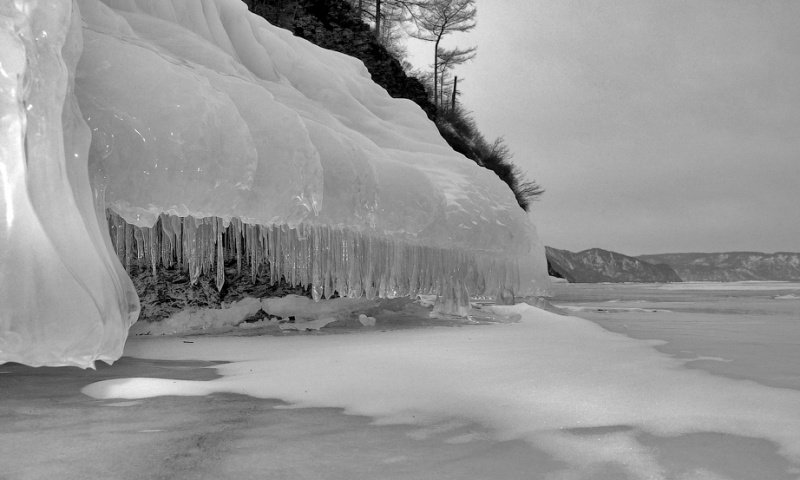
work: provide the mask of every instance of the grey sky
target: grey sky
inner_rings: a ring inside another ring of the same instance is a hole
[[[792,0],[690,0],[680,1],[648,0],[479,0],[478,26],[472,33],[448,40],[448,45],[479,45],[477,59],[458,70],[463,103],[470,109],[489,140],[503,134],[515,155],[514,161],[548,190],[543,199],[534,205],[533,215],[545,244],[571,250],[599,247],[630,254],[684,251],[800,251],[800,2]],[[430,44],[412,49],[432,57]]]

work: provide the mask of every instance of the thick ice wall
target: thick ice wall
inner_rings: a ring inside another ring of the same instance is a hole
[[[71,2],[53,1],[4,3],[2,11],[0,34],[0,181],[0,361],[15,361],[35,365],[92,365],[95,360],[113,361],[120,356],[128,327],[138,316],[138,299],[131,283],[109,252],[96,218],[87,176],[87,154],[90,134],[72,93],[74,69],[81,52],[80,16]]]
[[[361,61],[319,48],[248,13],[240,0],[163,1],[135,0],[79,0],[80,13],[54,0],[25,11],[27,3],[4,7],[2,53],[6,75],[3,79],[3,199],[5,208],[2,280],[2,360],[89,365],[94,358],[110,360],[119,354],[128,324],[137,314],[136,298],[104,235],[106,206],[123,217],[133,228],[112,214],[112,230],[120,258],[156,266],[176,262],[193,276],[216,269],[218,285],[225,281],[221,264],[227,255],[249,255],[251,267],[267,261],[273,278],[313,285],[314,295],[385,296],[437,293],[463,306],[468,294],[490,295],[508,289],[522,295],[544,290],[547,284],[544,251],[533,226],[503,182],[450,149],[414,102],[393,99],[371,80]],[[47,23],[47,42],[29,40],[33,34],[42,22]]]
[[[122,34],[130,38],[128,42],[155,52],[189,77],[204,77],[217,93],[229,97],[240,111],[264,97],[288,108],[303,125],[269,121],[275,107],[259,119],[244,119],[250,130],[264,124],[275,128],[261,128],[276,139],[305,134],[291,143],[300,151],[273,151],[269,156],[258,155],[256,174],[272,178],[294,167],[307,187],[302,196],[305,214],[290,215],[246,198],[214,195],[229,202],[235,197],[237,215],[253,223],[307,223],[344,227],[371,234],[401,236],[407,242],[447,248],[454,246],[495,253],[526,254],[537,241],[526,215],[518,209],[510,192],[491,172],[478,168],[450,149],[420,109],[410,101],[393,99],[372,81],[363,65],[353,58],[319,48],[248,13],[240,1],[192,2],[174,1],[170,9],[148,1],[109,0],[105,2],[116,10],[97,15],[85,15],[88,29],[101,32],[115,25],[114,41]],[[271,186],[241,182],[242,192],[261,192],[268,188],[272,199],[290,196]],[[229,217],[229,210],[193,207],[188,206],[175,212]],[[110,64],[124,71],[132,63],[116,61],[115,48],[107,48],[100,65]],[[169,211],[175,202],[154,200],[163,193],[147,191],[155,210]],[[133,209],[143,209],[141,203],[131,202],[126,191],[118,203],[128,202]],[[103,4],[86,0],[83,9],[103,10]],[[93,69],[82,73],[84,62],[79,66],[79,80],[95,76]],[[234,92],[241,92],[248,83],[252,89],[237,102]],[[513,245],[497,241],[499,236],[514,235]],[[93,17],[105,17],[104,26],[98,26]],[[299,183],[283,179],[278,184],[285,186]],[[130,78],[137,76],[134,71],[118,74]],[[225,160],[210,155],[209,164]],[[309,152],[316,152],[319,158],[308,159]],[[315,215],[313,205],[319,205],[319,215]],[[231,135],[243,130],[233,126]],[[138,170],[150,172],[149,164]],[[232,79],[224,86],[220,78]],[[108,204],[117,202],[107,194]],[[128,218],[123,208],[114,208]],[[113,179],[128,176],[108,175]]]
[[[298,116],[272,99],[268,92],[248,80],[246,69],[235,70],[233,59],[219,72],[176,56],[139,37],[122,17],[97,2],[82,2],[85,6],[85,52],[78,67],[78,96],[93,132],[91,167],[104,182],[106,203],[132,223],[150,227],[162,212],[199,217],[216,216],[228,219],[235,216],[255,222],[297,222],[313,209],[321,184],[319,158]],[[179,26],[155,18],[138,16],[136,24],[148,32],[158,32],[169,38],[197,48],[211,59],[225,54]]]

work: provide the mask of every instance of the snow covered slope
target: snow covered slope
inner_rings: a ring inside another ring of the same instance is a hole
[[[137,299],[110,246],[105,224],[106,208],[133,227],[124,227],[117,243],[119,258],[148,255],[153,265],[174,260],[193,275],[221,271],[220,260],[235,242],[236,254],[275,263],[296,282],[313,285],[314,295],[379,296],[413,295],[417,292],[440,293],[452,312],[465,304],[466,295],[495,295],[507,289],[521,295],[543,292],[548,287],[544,250],[526,213],[519,209],[510,190],[492,174],[450,150],[423,112],[410,101],[394,99],[371,81],[362,63],[349,57],[321,49],[248,13],[240,0],[109,0],[45,1],[8,5],[1,11],[0,135],[2,139],[0,215],[0,361],[88,366],[96,359],[111,361],[120,355],[127,329],[138,313]]]

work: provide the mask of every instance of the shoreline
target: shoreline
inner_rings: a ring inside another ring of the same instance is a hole
[[[795,426],[800,398],[794,390],[770,388],[693,368],[691,355],[678,356],[660,351],[654,340],[636,340],[632,320],[638,315],[643,326],[670,325],[666,313],[623,313],[606,316],[619,326],[626,326],[621,335],[595,321],[530,310],[520,305],[496,310],[523,314],[521,322],[489,325],[426,326],[384,331],[380,326],[335,333],[280,334],[285,338],[217,335],[131,339],[122,360],[97,372],[59,369],[60,384],[43,374],[28,376],[0,374],[0,382],[26,390],[28,397],[5,403],[15,407],[4,420],[14,468],[35,472],[10,478],[51,478],[55,471],[75,472],[62,478],[94,478],[91,468],[126,468],[124,478],[240,478],[270,471],[268,478],[430,478],[520,478],[565,474],[581,479],[666,478],[794,479],[799,469]],[[111,376],[116,379],[104,400],[81,395],[80,388]],[[129,389],[154,388],[153,399],[125,395]],[[175,363],[167,358],[190,358],[194,355],[209,361]],[[169,381],[137,383],[141,377],[157,375]],[[124,451],[124,467],[117,467]]]

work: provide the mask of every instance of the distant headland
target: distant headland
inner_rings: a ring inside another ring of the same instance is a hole
[[[800,253],[779,252],[775,253],[744,252],[704,253],[674,253],[647,255],[633,257],[619,253],[596,248],[575,252],[546,247],[548,269],[551,276],[562,278],[572,283],[628,282],[655,283],[690,281],[714,281],[721,282],[744,281],[800,281]]]

